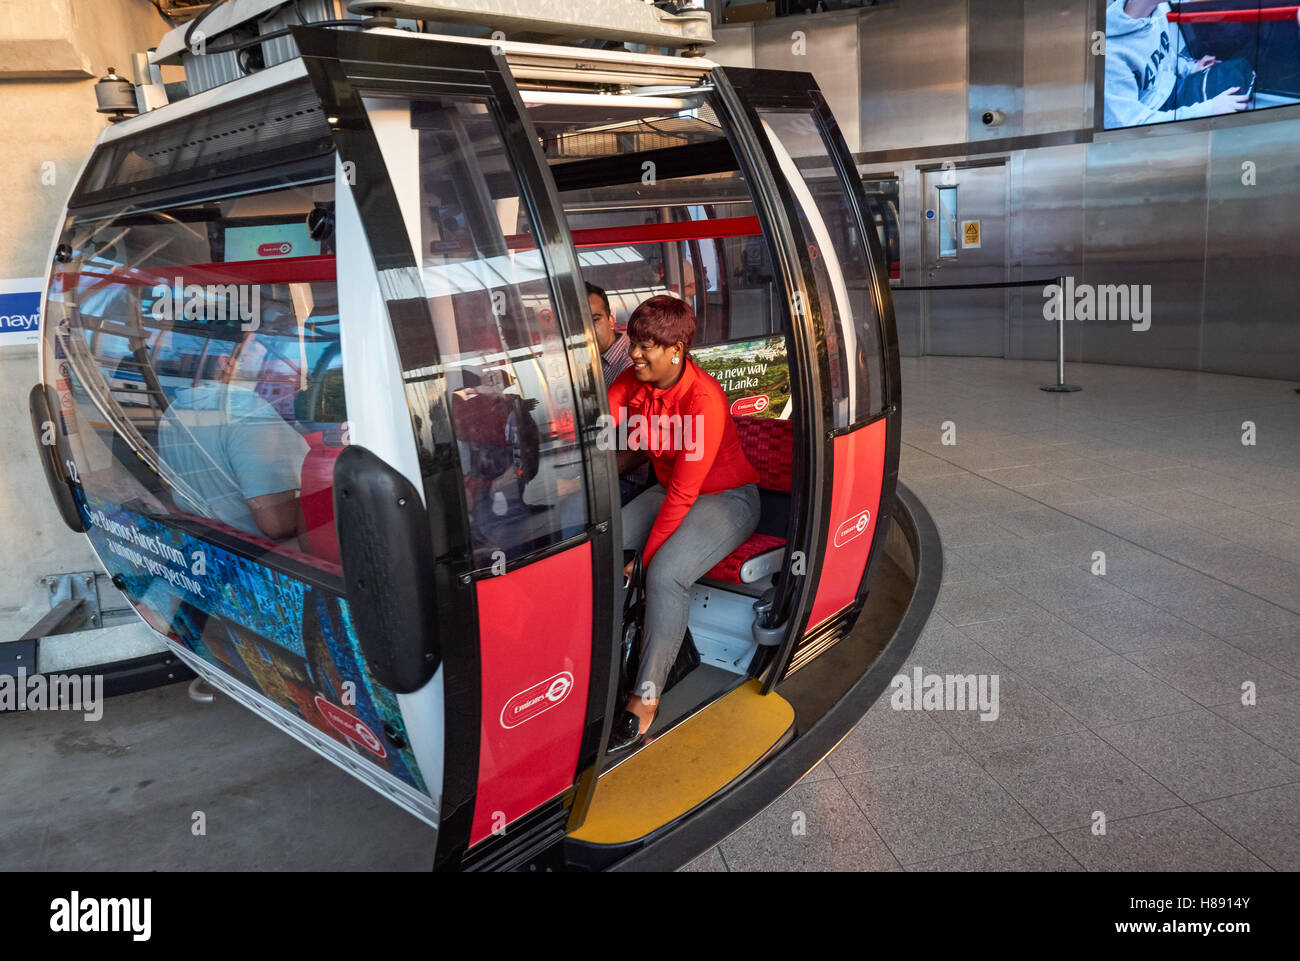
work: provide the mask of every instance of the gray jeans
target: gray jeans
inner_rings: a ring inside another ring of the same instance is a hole
[[[646,607],[644,641],[635,693],[650,699],[658,698],[683,640],[689,620],[691,589],[695,582],[754,533],[760,517],[760,498],[756,484],[750,484],[714,493],[700,495],[674,533],[659,547],[646,571]],[[624,549],[642,549],[667,492],[658,484],[630,501],[622,510]]]

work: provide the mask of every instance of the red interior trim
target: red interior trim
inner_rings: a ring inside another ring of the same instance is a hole
[[[757,216],[691,221],[680,221],[576,230],[571,231],[575,247],[582,249],[653,243],[667,243],[691,240],[708,240],[726,237],[761,235],[761,228]],[[516,234],[507,237],[507,244],[511,250],[533,249],[537,244],[531,234]]]
[[[56,281],[59,290],[65,291],[81,287],[83,278],[93,287],[108,281],[129,286],[153,286],[176,283],[207,285],[236,283],[253,284],[332,282],[336,281],[336,260],[333,254],[263,260],[112,270],[89,267],[78,272],[70,271],[59,274]],[[757,216],[694,221],[681,221],[578,230],[572,232],[573,242],[578,249],[762,235]],[[514,234],[506,238],[510,250],[524,250],[536,248],[535,238],[529,234]]]
[[[1300,6],[1281,6],[1247,10],[1211,11],[1172,11],[1167,14],[1169,22],[1194,23],[1225,22],[1249,22],[1295,20]]]
[[[59,274],[57,280],[65,291],[81,287],[81,278],[88,280],[87,286],[98,286],[108,281],[127,286],[147,286],[170,285],[176,282],[201,285],[238,283],[259,285],[281,283],[334,282],[336,278],[336,259],[333,254],[262,260],[119,270],[102,269],[92,266],[78,272],[70,271]]]

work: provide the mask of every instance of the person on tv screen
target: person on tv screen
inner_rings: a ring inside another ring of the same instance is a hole
[[[1242,58],[1223,61],[1209,54],[1195,60],[1189,55],[1177,26],[1168,20],[1169,3],[1156,0],[1113,0],[1107,8],[1106,32],[1105,127],[1112,128],[1246,111],[1256,75],[1252,65]]]

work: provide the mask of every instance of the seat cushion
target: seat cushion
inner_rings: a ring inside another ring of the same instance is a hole
[[[792,490],[793,456],[793,422],[788,420],[750,416],[733,416],[740,444],[751,464],[759,475],[758,486],[763,489],[788,493]]]
[[[755,533],[707,573],[706,577],[732,583],[752,583],[777,570],[782,562],[786,542],[784,538]]]
[[[300,502],[305,525],[304,545],[308,553],[332,564],[340,564],[340,553],[334,516],[333,495],[333,472],[335,461],[344,448],[326,445],[318,433],[307,437],[311,446],[302,466]]]

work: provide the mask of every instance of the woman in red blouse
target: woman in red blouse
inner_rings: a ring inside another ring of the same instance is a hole
[[[646,575],[646,609],[643,651],[636,685],[611,734],[610,751],[636,745],[653,721],[667,674],[676,658],[687,628],[692,584],[753,534],[759,519],[758,477],[740,446],[724,389],[689,357],[696,326],[695,314],[683,300],[661,294],[640,304],[628,320],[632,366],[617,377],[607,393],[614,422],[628,433],[628,447],[646,453],[659,483],[623,507],[623,540],[625,549],[641,549]]]

